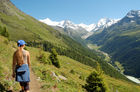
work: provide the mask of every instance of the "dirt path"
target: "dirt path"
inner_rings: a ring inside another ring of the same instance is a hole
[[[33,71],[31,71],[30,76],[31,81],[30,84],[30,92],[41,92],[40,88],[41,86],[40,82],[38,81],[36,76],[34,75]],[[57,85],[55,85],[49,89],[44,90],[43,92],[56,92],[60,89],[57,88]]]
[[[40,85],[39,81],[38,81],[36,76],[34,75],[33,71],[31,71],[30,76],[31,81],[30,84],[30,92],[41,92],[40,89]]]

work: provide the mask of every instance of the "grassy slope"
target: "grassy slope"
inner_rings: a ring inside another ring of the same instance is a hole
[[[16,8],[12,3],[7,0],[5,0],[6,1],[8,2],[4,2],[3,0],[1,1],[0,2],[0,24],[6,26],[8,30],[8,31],[10,34],[10,39],[12,40],[23,39],[27,41],[40,40],[46,40],[54,44],[58,44],[62,46],[66,46],[66,45],[63,41],[64,38],[59,36],[60,34],[59,32],[53,29],[45,24],[42,23],[33,18],[28,15],[27,15]],[[60,37],[59,39],[57,38]]]
[[[0,37],[0,92],[5,92],[1,90],[1,89],[5,90],[3,89],[8,90],[11,88],[11,85],[13,89],[14,87],[14,90],[18,90],[19,89],[19,85],[18,85],[16,84],[18,83],[14,84],[14,79],[12,77],[12,65],[11,67],[12,63],[12,55],[14,51],[14,50],[13,46],[14,48],[13,42],[7,42],[9,41],[5,38],[1,36]]]
[[[124,66],[125,70],[125,74],[134,76],[139,78],[140,76],[140,71],[139,73],[140,65],[140,61],[139,63],[140,57],[140,25],[135,23],[125,23],[121,25],[117,24],[114,24],[116,25],[109,27],[111,28],[106,29],[102,32],[98,34],[92,36],[87,39],[90,40],[95,44],[95,43],[101,46],[101,50],[106,52],[112,56],[113,61],[118,61]]]
[[[31,56],[32,68],[34,72],[37,76],[41,78],[42,88],[43,86],[42,91],[46,92],[46,90],[50,91],[50,88],[56,84],[59,91],[57,92],[84,92],[84,91],[81,86],[81,85],[85,84],[85,80],[80,79],[79,80],[79,76],[82,76],[83,78],[83,79],[87,77],[94,69],[93,68],[82,64],[72,59],[65,56],[59,56],[58,58],[60,59],[62,68],[58,69],[51,65],[45,64],[45,65],[39,62],[36,57],[39,56],[40,52],[40,49],[28,47],[27,48],[30,52]],[[5,83],[5,86],[8,90],[8,88],[6,85],[12,86],[13,84],[15,90],[17,90],[19,89],[19,85],[16,83],[14,86],[13,83],[15,82],[11,82],[12,78],[11,77],[11,69],[12,55],[14,51],[16,48],[16,44],[13,42],[8,42],[4,37],[0,36],[0,63],[1,63],[0,65],[2,73],[1,74],[5,76],[1,77],[0,78],[0,82],[3,86]],[[120,92],[138,92],[140,91],[140,87],[137,85],[126,81],[113,78],[106,75],[104,75],[104,79],[109,88],[108,92],[116,92],[117,89]],[[52,71],[56,73],[58,74],[56,75],[62,75],[66,77],[68,79],[65,81],[61,80],[61,82],[57,82],[56,79],[53,79],[50,74]],[[50,53],[46,52],[44,52],[46,56],[47,57],[48,57]],[[70,71],[73,69],[75,72],[75,74],[70,73]],[[45,72],[45,77],[44,75]]]
[[[121,34],[120,35],[113,38],[107,41],[105,45],[102,48],[102,50],[106,51],[106,52],[111,54],[113,56],[114,60],[117,60],[122,63],[126,71],[125,72],[126,74],[131,75],[138,77],[139,77],[140,72],[139,71],[139,67],[140,63],[139,65],[140,54],[139,56],[140,50],[140,33],[139,35],[140,30],[134,30],[130,32],[128,31],[129,32],[125,32]]]
[[[40,22],[28,15],[22,12],[18,9],[8,0],[0,0],[0,25],[5,26],[7,27],[8,31],[10,34],[10,40],[12,40],[16,41],[20,39],[22,39],[26,41],[27,42],[32,41],[33,43],[35,39],[35,42],[38,42],[47,41],[47,46],[49,42],[49,45],[56,47],[59,53],[60,54],[65,55],[85,64],[95,67],[96,65],[96,61],[100,61],[99,63],[103,63],[100,65],[102,65],[106,74],[116,77],[117,76],[119,78],[127,79],[123,77],[125,76],[120,75],[117,71],[112,69],[108,64],[103,61],[100,60],[98,56],[96,54],[89,50],[85,48],[75,41],[69,37],[62,34],[48,26],[47,25]],[[53,47],[47,47],[46,45],[45,49],[49,49]],[[105,67],[109,67],[107,68],[105,70]],[[107,71],[110,70],[109,72]],[[115,71],[115,75],[114,73]],[[42,47],[42,44],[41,45]]]
[[[7,27],[8,31],[10,34],[10,39],[15,40],[19,39],[23,39],[27,41],[38,40],[46,40],[56,45],[57,46],[59,45],[63,47],[69,47],[69,44],[71,44],[67,42],[70,40],[70,41],[74,42],[70,39],[66,40],[65,39],[60,33],[48,26],[35,20],[35,19],[27,15],[20,11],[14,6],[9,2],[4,2],[7,1],[9,0],[1,0],[0,2],[0,23],[1,25],[5,25]],[[13,50],[11,49],[10,49],[9,55],[11,54],[10,52],[13,52],[11,51],[10,50]],[[75,42],[76,46],[80,46],[81,45],[77,45]],[[7,58],[8,60],[6,61],[10,61],[9,59]],[[3,46],[5,48],[6,46],[7,45]],[[5,54],[4,57],[6,58]],[[2,4],[1,1],[2,1],[3,1]],[[10,48],[9,46],[8,48]],[[68,84],[70,84],[69,82]]]

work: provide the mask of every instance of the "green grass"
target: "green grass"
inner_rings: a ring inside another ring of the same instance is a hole
[[[114,71],[113,72],[113,68],[111,68],[104,62],[100,61],[100,58],[97,58],[97,55],[86,49],[85,49],[79,44],[73,40],[66,36],[61,34],[57,31],[48,26],[25,14],[19,10],[14,6],[7,0],[7,2],[1,2],[5,0],[1,0],[0,7],[0,25],[5,26],[6,26],[10,35],[10,40],[16,41],[20,39],[22,39],[26,41],[26,42],[33,41],[35,41],[34,40],[39,42],[43,41],[47,41],[57,47],[63,48],[64,50],[68,49],[67,53],[70,51],[72,55],[67,54],[72,57],[77,56],[74,58],[79,58],[84,61],[81,62],[88,63],[83,60],[87,60],[92,66],[95,66],[95,61],[98,59],[106,71],[106,74],[112,74],[112,70],[114,75],[115,74],[119,75],[119,73]],[[90,73],[94,69],[88,66],[82,64],[77,61],[72,59],[65,56],[59,56],[60,62],[61,60],[61,66],[63,66],[59,69],[51,65],[45,64],[40,62],[37,58],[39,54],[40,50],[36,48],[27,47],[27,49],[31,52],[32,68],[34,72],[37,76],[41,78],[42,85],[42,89],[47,90],[56,84],[57,84],[58,88],[60,92],[82,92],[83,89],[82,89],[81,85],[85,84],[85,79]],[[0,46],[1,46],[0,51],[0,60],[1,64],[0,64],[2,75],[6,75],[1,77],[1,83],[6,90],[14,83],[12,82],[10,83],[8,79],[11,79],[11,71],[12,53],[13,55],[15,48],[16,50],[16,43],[15,43],[11,41],[7,41],[7,39],[0,36],[0,41],[1,39]],[[67,79],[67,81],[62,81],[58,83],[57,81],[50,76],[50,74],[52,71],[59,75],[64,75]],[[14,91],[18,89],[17,83],[14,87]],[[44,52],[48,58],[50,53],[48,52]],[[69,71],[73,71],[72,70],[75,72],[74,74]],[[108,86],[109,85],[111,83],[107,82]],[[7,73],[8,72],[7,76],[5,73]],[[95,60],[91,60],[93,59],[97,59]],[[115,87],[117,86],[113,86],[113,88]],[[118,77],[119,78],[115,80],[117,80],[120,78]]]
[[[106,63],[102,60],[92,51],[84,47],[80,44],[66,35],[62,34],[56,30],[55,30],[49,26],[40,22],[32,17],[22,12],[18,9],[8,0],[4,2],[4,0],[0,0],[0,26],[6,26],[10,36],[10,40],[15,41],[22,39],[26,41],[28,43],[33,43],[30,46],[38,47],[34,45],[40,44],[39,45],[41,48],[42,46],[45,51],[51,51],[49,50],[53,47],[55,47],[58,53],[65,56],[70,57],[84,64],[89,65],[93,67],[96,67],[96,61],[99,61],[100,65],[102,62],[102,66],[104,67],[108,67],[107,69],[105,68],[102,69],[104,70],[106,74],[116,77],[116,75],[120,75],[119,77],[119,78],[123,78],[125,77],[121,75],[117,71],[113,69]],[[115,75],[111,72],[116,72]],[[109,73],[108,70],[111,70]]]
[[[61,45],[59,46],[67,47],[65,43],[63,42],[64,38],[59,36],[60,35],[62,35],[59,32],[50,27],[45,24],[40,22],[32,17],[22,12],[14,6],[11,2],[7,1],[3,2],[3,0],[2,0],[0,4],[0,25],[6,26],[10,35],[10,39],[16,41],[19,39],[22,39],[26,41],[32,41],[36,40],[38,41],[42,40],[46,40],[51,43],[54,44]]]
[[[10,42],[5,38],[1,36],[0,37],[0,91],[3,92],[4,92],[4,90],[8,90],[12,89],[17,90],[19,89],[19,86],[16,82],[14,85],[14,79],[12,77],[12,55],[13,53],[11,52],[14,52],[14,48],[12,47],[14,47],[13,42]],[[3,91],[2,89],[3,88]]]
[[[124,67],[117,61],[115,61],[115,64],[122,74],[124,71]]]
[[[140,30],[131,30],[131,31],[123,33],[123,34],[120,35],[122,36],[135,36],[140,34]]]
[[[49,52],[44,52],[39,49],[39,48],[28,47],[26,48],[30,51],[31,57],[31,67],[36,76],[40,77],[42,79],[40,80],[42,87],[42,92],[50,91],[51,88],[55,85],[57,85],[58,91],[59,92],[85,92],[83,88],[81,87],[86,83],[85,81],[86,77],[95,69],[91,67],[80,63],[79,62],[65,56],[58,56],[59,59],[61,64],[61,68],[59,69],[53,66],[54,65],[45,64],[40,62],[37,57],[40,55],[40,51],[41,52],[45,53],[47,59],[50,54]],[[10,42],[5,38],[1,36],[0,37],[0,63],[1,63],[0,65],[3,77],[0,77],[0,83],[3,85],[8,85],[3,87],[7,88],[6,89],[7,91],[10,86],[13,86],[14,90],[19,90],[19,86],[18,83],[14,84],[13,83],[11,76],[12,70],[12,56],[16,48],[16,43],[10,41]],[[106,75],[104,75],[103,79],[104,77],[105,82],[109,89],[108,92],[116,92],[117,89],[118,91],[119,92],[138,92],[140,91],[140,87],[137,85],[133,83],[123,80],[113,78]],[[57,75],[61,75],[67,78],[67,80],[61,80],[59,83],[55,77],[54,79],[51,75],[51,72],[55,72]],[[71,73],[71,70],[75,71],[73,72],[75,73]],[[82,78],[79,77],[81,76]]]
[[[87,44],[87,46],[91,49],[97,50],[101,47],[94,44]]]
[[[109,62],[111,59],[108,54],[99,50],[101,47],[102,46],[98,46],[95,44],[88,43],[87,46],[89,49],[94,50],[95,50],[95,53],[98,53],[99,56],[103,57],[105,61]]]
[[[119,61],[123,66],[125,70],[124,73],[124,74],[134,76],[138,78],[140,77],[140,71],[139,73],[140,66],[139,62],[140,58],[140,27],[139,23],[123,23],[123,22],[125,21],[121,21],[118,23],[108,28],[101,32],[101,33],[90,36],[87,40],[88,40],[94,44],[98,44],[99,46],[103,46],[99,49],[107,53],[111,56],[111,62],[112,60],[114,64],[115,61]],[[123,24],[119,23],[122,22],[122,23]],[[138,19],[137,21],[139,21]]]
[[[32,65],[34,72],[38,75],[42,75],[39,77],[44,78],[42,74],[40,74],[40,70],[41,71],[45,70],[48,75],[47,76],[46,80],[43,81],[47,82],[43,85],[47,84],[46,83],[52,86],[55,86],[53,85],[57,84],[60,90],[60,92],[77,92],[77,87],[79,87],[80,92],[82,92],[82,89],[80,85],[82,85],[86,82],[78,78],[81,76],[84,76],[86,78],[90,73],[93,69],[90,67],[82,64],[72,59],[65,56],[58,56],[59,59],[61,64],[61,68],[59,69],[55,67],[52,65],[47,65],[49,64],[43,65],[45,64],[39,63],[39,62],[36,58],[36,56],[39,56],[39,53],[37,52],[40,52],[39,49],[33,48],[29,48],[32,55],[33,60]],[[52,77],[48,76],[51,74],[49,73],[54,72],[58,74],[58,75],[62,75],[67,78],[67,81],[61,81],[60,83],[56,83],[58,82],[54,80],[52,83]],[[46,56],[48,57],[50,54],[51,53],[45,52]],[[70,73],[70,71],[73,69],[75,73],[75,74]],[[49,77],[49,80],[48,78]]]
[[[79,92],[84,92],[82,87],[80,86],[85,84],[85,80],[82,80],[78,77],[83,76],[84,76],[85,79],[94,69],[94,68],[84,65],[80,63],[79,62],[65,56],[60,56],[58,57],[61,63],[61,68],[59,69],[53,66],[54,65],[49,65],[47,64],[45,65],[39,62],[36,58],[37,55],[38,57],[40,50],[41,49],[32,48],[28,48],[30,51],[32,58],[32,66],[35,73],[35,74],[43,79],[44,85],[48,85],[46,84],[52,85],[45,89],[49,89],[50,87],[55,85],[56,84],[57,84],[60,92]],[[118,90],[118,92],[139,92],[140,88],[138,85],[126,81],[113,78],[106,75],[104,75],[104,78],[105,82],[109,88],[108,92],[117,92],[115,91]],[[52,78],[50,76],[50,72],[52,72],[52,71],[58,74],[58,75],[62,75],[66,77],[67,79],[67,81],[63,81],[58,83],[57,82],[56,80],[52,80]],[[45,70],[47,75],[46,81],[44,78],[41,72],[41,71]],[[50,54],[51,53],[45,52],[46,56],[48,57]],[[70,71],[73,69],[75,73],[73,75]],[[132,87],[130,86],[133,85]],[[134,87],[134,91],[133,89]],[[112,90],[113,88],[113,91]]]

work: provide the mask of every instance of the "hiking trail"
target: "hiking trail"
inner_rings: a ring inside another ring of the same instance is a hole
[[[39,82],[37,79],[37,78],[34,74],[32,70],[30,72],[30,80],[31,78],[30,87],[30,92],[41,92],[40,89],[41,84]]]

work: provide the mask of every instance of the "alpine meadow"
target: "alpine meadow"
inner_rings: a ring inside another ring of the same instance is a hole
[[[59,25],[51,25],[40,20],[38,20],[27,14],[23,12],[19,9],[9,0],[0,0],[0,92],[19,92],[21,88],[19,84],[12,76],[12,66],[13,56],[14,52],[18,49],[17,45],[17,41],[23,39],[27,44],[24,49],[30,52],[31,61],[30,74],[31,78],[30,87],[30,92],[140,92],[140,85],[131,80],[126,77],[126,75],[130,75],[139,78],[140,76],[139,68],[140,62],[139,63],[140,57],[140,40],[139,42],[140,36],[140,18],[139,11],[132,10],[123,18],[118,20],[104,19],[99,22],[106,21],[102,26],[95,25],[85,26],[72,23],[68,21],[62,22],[65,24]],[[93,28],[90,31],[86,30],[87,27]]]

